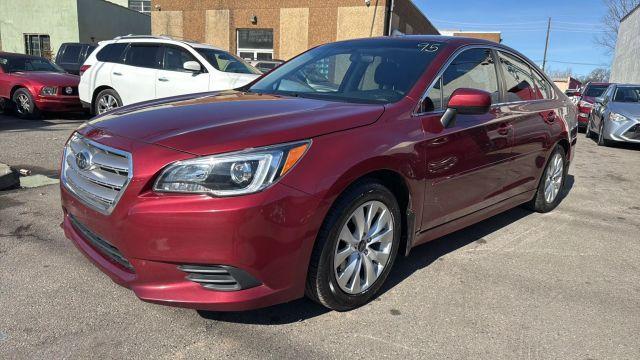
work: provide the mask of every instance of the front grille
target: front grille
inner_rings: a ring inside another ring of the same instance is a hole
[[[132,272],[134,271],[133,267],[127,259],[122,255],[118,249],[92,232],[85,226],[76,219],[76,218],[69,214],[69,218],[74,228],[82,234],[84,239],[98,251],[108,258]]]
[[[223,265],[212,265],[208,266],[196,265],[182,265],[177,268],[187,274],[186,279],[198,283],[203,287],[207,289],[222,291],[234,291],[251,288],[260,285],[260,282],[247,273],[237,268]]]
[[[65,146],[61,180],[65,187],[88,206],[104,214],[110,214],[124,191],[132,176],[132,167],[131,154],[102,145],[85,138],[78,134],[74,135]]]

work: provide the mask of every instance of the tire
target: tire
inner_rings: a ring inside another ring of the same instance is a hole
[[[532,200],[527,205],[528,208],[539,213],[545,213],[555,209],[561,200],[567,173],[567,160],[565,151],[563,147],[559,145],[556,145],[548,160],[541,178],[536,192]],[[555,196],[554,194],[550,201],[545,190],[550,182],[554,183],[550,186],[555,186]],[[557,171],[557,163],[555,162],[559,155],[562,167],[559,173]],[[553,170],[554,174],[549,175]],[[560,178],[555,177],[560,175]]]
[[[604,119],[601,121],[598,133],[597,144],[599,146],[608,146],[610,145],[610,141],[604,138]]]
[[[590,115],[589,118],[588,122],[586,126],[585,133],[586,138],[591,139],[593,139],[594,135],[592,131],[591,132],[592,123],[592,119]]]
[[[95,99],[93,104],[92,109],[94,115],[100,115],[114,109],[122,106],[122,101],[119,95],[115,90],[111,89],[106,89],[99,92]]]
[[[374,180],[365,180],[352,185],[341,195],[328,213],[318,235],[311,258],[307,276],[306,295],[313,300],[328,308],[339,311],[347,311],[365,304],[378,292],[386,279],[395,261],[401,237],[401,214],[397,200],[390,190]],[[352,234],[362,233],[355,225],[354,217],[357,211],[363,215],[364,230],[369,229],[378,236],[365,237],[361,241]],[[351,271],[352,275],[348,276],[350,267],[359,271]],[[367,214],[375,214],[370,217],[371,221],[367,221]],[[378,226],[367,227],[368,222]],[[350,256],[340,256],[348,251]],[[350,247],[345,239],[352,241]],[[341,262],[334,266],[335,261]],[[381,214],[388,214],[389,218]],[[385,261],[383,267],[379,267]]]
[[[33,97],[27,89],[23,88],[19,88],[13,93],[12,99],[14,111],[17,116],[22,119],[34,119],[39,118],[41,114],[34,101]]]

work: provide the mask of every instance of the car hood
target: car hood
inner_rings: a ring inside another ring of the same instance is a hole
[[[98,128],[112,134],[148,143],[155,144],[198,155],[213,154],[304,139],[370,124],[376,121],[384,111],[384,105],[351,104],[296,97],[288,97],[231,91],[195,94],[147,102],[120,108],[94,119],[86,124],[87,128]],[[90,129],[80,130],[88,133]]]
[[[27,79],[38,83],[42,85],[51,86],[76,86],[79,84],[80,78],[79,76],[66,73],[46,72],[16,72],[11,75],[18,77]]]
[[[640,103],[629,103],[615,102],[611,102],[608,107],[610,111],[633,118],[640,118]]]

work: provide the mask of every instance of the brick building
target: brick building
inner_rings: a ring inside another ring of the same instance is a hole
[[[153,35],[166,35],[211,44],[247,59],[288,59],[312,47],[329,42],[353,38],[380,36],[391,34],[439,34],[436,29],[419,9],[409,0],[252,0],[152,0],[151,6],[152,30]]]
[[[440,30],[441,35],[449,36],[466,37],[471,38],[482,39],[492,41],[498,43],[502,42],[501,31],[473,31],[451,30]]]

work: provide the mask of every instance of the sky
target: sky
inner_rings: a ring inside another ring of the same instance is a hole
[[[501,31],[504,44],[519,51],[541,66],[544,52],[547,22],[551,16],[551,29],[547,59],[547,71],[572,69],[576,75],[585,75],[598,67],[610,67],[612,56],[594,43],[594,38],[602,32],[601,20],[605,10],[602,0],[530,0],[526,1],[510,0],[489,0],[485,1],[471,0],[450,0],[446,1],[428,0],[412,0],[439,30],[468,30]]]

